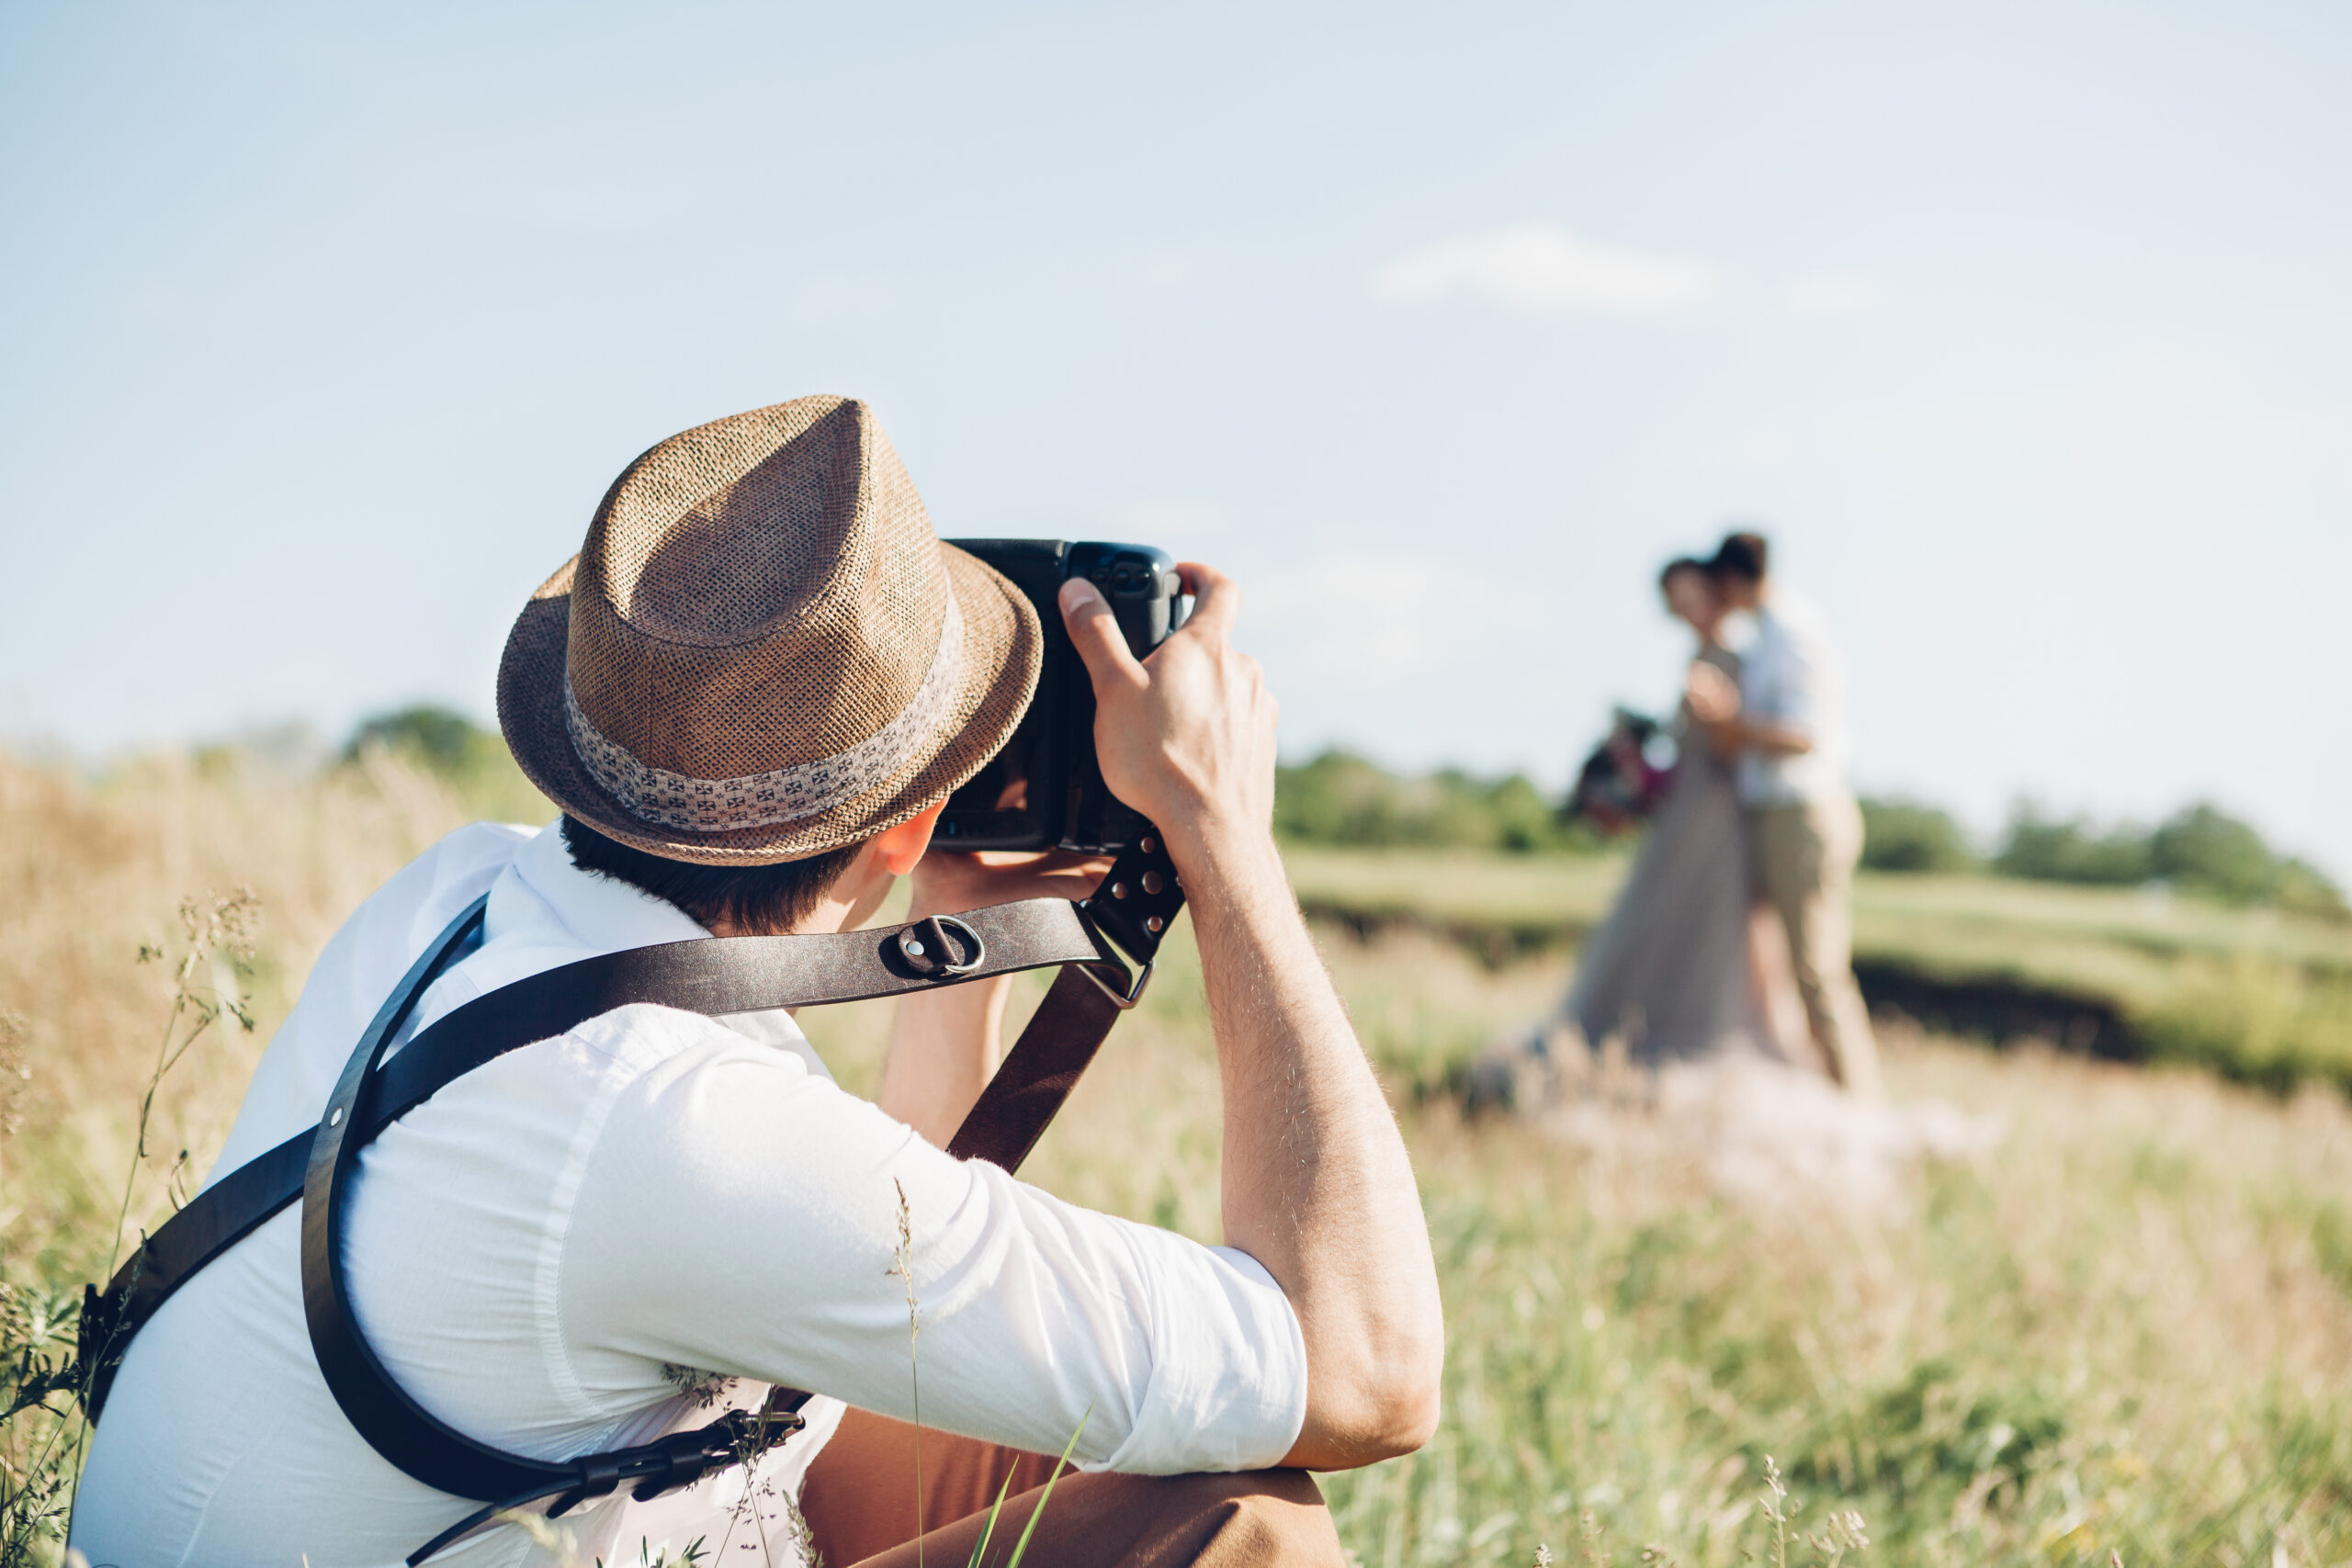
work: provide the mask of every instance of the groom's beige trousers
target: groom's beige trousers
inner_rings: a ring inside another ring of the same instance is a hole
[[[1875,1096],[1882,1090],[1875,1040],[1851,967],[1851,886],[1863,839],[1860,808],[1849,795],[1829,800],[1749,807],[1750,840],[1756,894],[1774,908],[1785,931],[1796,985],[1815,1040],[1825,1052],[1836,1080],[1856,1093]]]

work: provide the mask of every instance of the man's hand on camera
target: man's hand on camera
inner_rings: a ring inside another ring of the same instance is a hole
[[[1064,584],[1060,607],[1097,694],[1096,751],[1110,789],[1159,827],[1188,894],[1219,1064],[1225,1118],[1221,1175],[1226,1242],[1253,1257],[1278,1281],[1296,1315],[1308,1362],[1306,1413],[1285,1465],[1344,1469],[1417,1449],[1434,1428],[1442,1358],[1442,1314],[1416,1183],[1392,1114],[1304,927],[1271,833],[1277,710],[1256,661],[1232,649],[1234,585],[1204,566],[1180,567],[1197,605],[1191,619],[1140,662],[1132,657],[1103,598],[1082,580]]]
[[[911,876],[910,919],[941,913],[957,913],[989,906],[1040,897],[1081,900],[1092,893],[1112,863],[1110,857],[1080,855],[1065,852],[956,852],[933,847],[918,863]]]
[[[1179,570],[1196,604],[1189,620],[1140,662],[1133,657],[1107,603],[1088,581],[1072,578],[1061,590],[1060,602],[1069,632],[1091,677],[1097,703],[1095,743],[1103,778],[1114,794],[1159,826],[1178,857],[1200,841],[1237,831],[1254,840],[1268,838],[1272,808],[1278,705],[1265,687],[1261,665],[1229,642],[1238,592],[1226,577],[1198,563],[1182,563]]]

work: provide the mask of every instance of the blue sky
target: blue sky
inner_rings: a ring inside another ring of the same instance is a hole
[[[332,732],[382,705],[425,697],[488,714],[495,654],[519,601],[576,545],[602,489],[647,444],[702,420],[819,389],[872,400],[945,532],[1140,537],[1227,567],[1248,589],[1244,639],[1269,661],[1294,752],[1340,740],[1396,762],[1564,773],[1615,701],[1662,702],[1682,650],[1648,586],[1660,559],[1759,518],[1854,662],[1860,783],[1944,800],[1988,829],[2012,797],[2143,818],[2206,794],[2352,875],[2352,706],[2340,689],[2352,529],[2352,12],[2324,6],[1994,5],[1928,8],[1855,5],[1057,7],[52,6],[0,11],[0,733],[104,750],[303,717]]]

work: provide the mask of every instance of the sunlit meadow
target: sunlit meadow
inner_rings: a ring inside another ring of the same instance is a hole
[[[1711,1172],[1705,1129],[1632,1104],[1605,1111],[1608,1135],[1574,1138],[1500,1117],[1466,1120],[1443,1088],[1495,1030],[1540,1011],[1566,979],[1562,953],[1490,967],[1441,937],[1401,932],[1367,944],[1329,930],[1323,948],[1412,1141],[1446,1291],[1451,1340],[1444,1426],[1420,1455],[1325,1482],[1347,1545],[1363,1564],[1634,1561],[1647,1548],[1689,1565],[1792,1560],[1948,1564],[2318,1564],[2352,1558],[2352,1115],[2334,1089],[2267,1095],[2183,1067],[2143,1069],[1887,1031],[1888,1074],[1897,1099],[1942,1099],[2003,1130],[1983,1153],[1908,1167],[1893,1205],[1858,1205],[1816,1184],[1728,1193]],[[458,791],[387,756],[311,776],[220,753],[127,764],[97,781],[0,758],[0,1257],[9,1397],[36,1392],[53,1310],[105,1265],[126,1172],[138,1166],[130,1224],[153,1223],[218,1149],[251,1065],[335,924],[387,874],[469,814]],[[1122,1025],[1027,1172],[1071,1198],[1213,1239],[1217,1235],[1216,1072],[1192,946],[1175,942],[1144,1010]],[[73,1422],[33,1407],[0,1428],[7,1563],[51,1562],[59,1549],[36,1458],[72,1454]],[[134,1149],[141,1100],[181,988],[206,998],[250,997],[251,1032],[228,1013],[200,1030],[157,1094],[143,1159]],[[869,1005],[806,1016],[813,1040],[853,1089],[875,1084],[888,1013]],[[182,975],[191,935],[179,911],[245,890],[259,911],[250,961],[223,945]],[[1830,1519],[1858,1512],[1867,1547]],[[1791,1495],[1775,1504],[1768,1455]],[[1803,1503],[1785,1530],[1766,1514]]]

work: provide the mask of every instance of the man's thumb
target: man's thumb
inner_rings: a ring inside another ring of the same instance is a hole
[[[1133,656],[1110,606],[1092,584],[1079,577],[1065,581],[1058,595],[1066,627],[1099,694],[1109,681],[1121,680],[1140,684],[1145,679],[1141,666]]]

